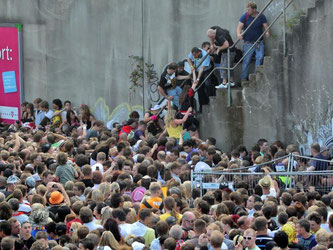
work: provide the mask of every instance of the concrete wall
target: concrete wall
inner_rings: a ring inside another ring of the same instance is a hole
[[[309,146],[314,142],[318,142],[323,145],[332,139],[333,131],[332,87],[333,75],[333,56],[333,43],[331,38],[333,34],[333,3],[329,0],[319,0],[315,8],[311,8],[307,11],[307,15],[301,17],[300,23],[295,26],[287,38],[288,48],[288,57],[283,57],[282,45],[273,50],[270,56],[265,58],[264,64],[255,75],[250,76],[250,81],[240,89],[232,89],[233,107],[228,108],[226,104],[227,95],[225,90],[219,91],[216,99],[214,98],[208,110],[202,117],[203,124],[202,135],[209,136],[205,131],[211,131],[209,123],[204,121],[218,120],[221,127],[219,131],[213,134],[219,139],[220,146],[226,150],[233,148],[240,144],[250,147],[260,138],[267,138],[271,143],[278,139],[286,143],[296,143],[304,153],[309,153]]]
[[[130,85],[129,76],[134,66],[129,56],[143,56],[146,63],[153,64],[158,78],[161,73],[162,68],[171,61],[177,61],[185,57],[193,46],[198,46],[207,39],[205,33],[206,29],[214,24],[230,29],[234,38],[236,34],[235,30],[240,14],[245,12],[246,0],[106,0],[0,0],[0,23],[23,23],[24,78],[24,99],[30,101],[39,96],[50,101],[55,98],[70,99],[77,105],[85,103],[93,107],[97,118],[105,120],[116,119],[122,119],[132,109],[142,110],[142,106],[149,106],[151,99],[149,93],[150,86],[146,78],[144,89],[140,88],[129,89]],[[292,17],[302,9],[312,4],[312,0],[296,0],[288,13]],[[279,40],[281,31],[281,21],[273,30],[273,39],[267,42],[269,55],[271,47],[275,47],[275,42]],[[273,16],[281,9],[283,0],[277,1],[266,11],[267,20],[272,20]],[[263,7],[267,0],[257,0],[259,9]],[[156,100],[159,96],[153,96]]]

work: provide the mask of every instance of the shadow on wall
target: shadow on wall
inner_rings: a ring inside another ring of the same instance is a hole
[[[122,103],[118,105],[115,109],[114,108],[112,112],[110,115],[110,110],[104,99],[105,98],[100,97],[93,106],[92,111],[93,114],[97,120],[101,120],[106,124],[109,129],[112,129],[112,124],[116,122],[122,123],[124,121],[129,119],[129,115],[132,111],[136,111],[140,114],[140,118],[143,118],[144,112],[143,113],[143,108],[141,105],[137,105],[131,106],[127,103]]]

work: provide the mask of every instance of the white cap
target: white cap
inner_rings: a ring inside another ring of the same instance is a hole
[[[157,104],[155,106],[150,109],[153,111],[155,111],[161,109],[161,106]]]

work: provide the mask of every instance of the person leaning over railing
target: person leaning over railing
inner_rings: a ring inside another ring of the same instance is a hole
[[[207,30],[207,35],[210,40],[211,47],[211,51],[214,51],[218,56],[221,52],[221,67],[228,67],[228,57],[227,51],[226,49],[234,44],[234,43],[230,35],[229,31],[218,26],[214,26]],[[232,88],[235,84],[233,78],[233,71],[231,71],[231,76],[229,80],[228,78],[227,80],[227,70],[222,70],[221,74],[221,78],[223,78],[223,82],[219,85],[215,87],[218,89],[223,88],[227,88],[227,85],[228,79]],[[235,54],[235,50],[233,47],[230,51],[230,64],[229,66],[232,67],[233,65]],[[216,52],[215,48],[217,48]]]
[[[262,26],[266,30],[268,27],[267,18],[262,14],[247,31],[245,34],[242,34],[242,31],[246,29],[256,17],[260,13],[257,11],[257,7],[256,3],[251,1],[247,5],[247,12],[242,15],[239,22],[237,29],[237,36],[239,40],[244,40],[244,54],[246,54],[248,50],[250,50],[251,46],[257,41],[262,34]],[[250,65],[253,53],[256,52],[256,59],[255,66],[257,67],[263,63],[264,53],[264,42],[262,39],[245,57],[243,61],[242,68],[242,75],[241,77],[242,81],[248,79]],[[267,39],[270,35],[270,32],[266,32]]]

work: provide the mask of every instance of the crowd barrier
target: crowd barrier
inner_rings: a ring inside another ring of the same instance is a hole
[[[227,188],[234,190],[240,187],[244,187],[248,189],[250,196],[256,188],[259,188],[259,180],[267,174],[262,169],[267,166],[276,170],[268,174],[274,179],[281,190],[285,190],[293,188],[298,192],[317,191],[321,194],[325,194],[332,191],[333,181],[333,166],[331,166],[331,161],[292,154],[282,157],[271,161],[256,165],[234,169],[227,169],[220,171],[216,171],[213,169],[210,171],[195,172],[193,169],[191,172],[191,189],[199,189],[201,196],[208,190],[222,189]],[[326,170],[319,170],[309,171],[310,163],[312,161],[316,161],[318,166]],[[287,161],[287,165],[280,164],[283,160]]]

